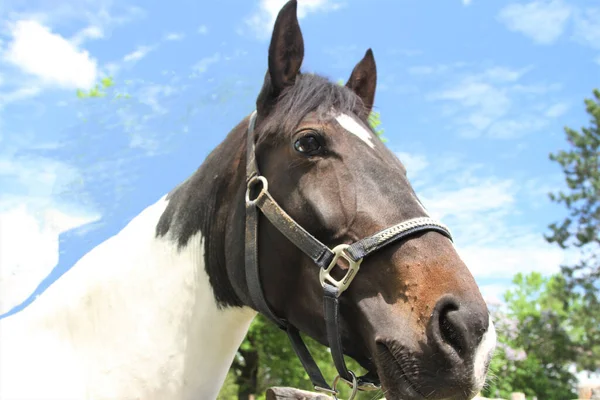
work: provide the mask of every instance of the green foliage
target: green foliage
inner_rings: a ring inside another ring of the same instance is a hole
[[[109,89],[113,87],[115,83],[112,77],[105,77],[101,79],[100,84],[97,84],[92,88],[87,91],[84,91],[80,89],[77,90],[76,94],[79,99],[94,98],[99,98],[106,97],[109,91]],[[122,99],[120,98],[128,99],[132,97],[128,94],[124,93],[115,93],[114,96],[115,99]]]
[[[239,388],[236,382],[236,377],[234,371],[230,370],[227,375],[224,383],[217,397],[217,400],[238,400],[238,392]]]
[[[586,111],[591,117],[590,126],[579,131],[565,127],[566,138],[569,145],[568,149],[550,155],[550,159],[559,164],[564,174],[567,190],[549,194],[551,200],[566,207],[568,214],[562,221],[553,223],[549,226],[552,233],[545,238],[551,243],[555,243],[563,249],[570,248],[578,253],[578,261],[562,267],[563,274],[566,281],[564,297],[567,301],[567,307],[571,307],[573,302],[583,302],[586,306],[573,315],[575,323],[582,327],[581,341],[578,353],[578,367],[590,370],[600,370],[600,214],[600,90],[593,90],[594,99],[585,99]]]
[[[264,394],[269,387],[276,386],[288,386],[311,391],[313,390],[311,382],[291,346],[286,334],[261,315],[258,315],[253,322],[229,372],[228,379],[223,386],[218,399],[229,400],[233,391],[237,389],[239,398],[245,398],[239,395],[247,385],[250,377],[243,374],[246,363],[244,355],[253,350],[258,354],[258,382],[249,392],[255,394],[257,399],[264,399]],[[307,345],[324,375],[332,380],[337,374],[331,358],[331,354],[327,348],[308,337],[304,337]],[[347,359],[348,367],[358,373],[366,372],[353,360]],[[364,392],[357,399],[363,399],[374,400],[374,393]],[[341,386],[342,398],[349,396],[349,388]]]
[[[513,279],[514,288],[505,293],[505,307],[490,308],[497,327],[498,337],[498,347],[490,367],[492,378],[484,393],[488,397],[498,396],[504,398],[509,398],[511,392],[523,392],[529,397],[535,396],[540,399],[559,400],[574,398],[575,377],[568,369],[575,358],[573,337],[577,337],[577,332],[563,306],[562,293],[566,281],[559,275],[544,279],[541,274],[534,272],[526,276],[519,273]]]
[[[370,115],[369,116],[368,121],[371,127],[378,136],[382,142],[386,143],[388,141],[387,138],[383,137],[384,129],[380,127],[381,123],[380,117],[380,113],[378,112],[372,111]]]

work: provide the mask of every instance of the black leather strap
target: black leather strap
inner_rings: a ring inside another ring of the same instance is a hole
[[[246,176],[248,181],[254,176],[258,175],[258,167],[255,156],[255,142],[256,138],[254,133],[257,115],[257,111],[252,111],[254,112],[250,115],[247,132],[246,161]]]
[[[303,341],[297,328],[277,316],[270,307],[264,295],[258,263],[258,245],[257,241],[258,235],[258,209],[256,203],[248,203],[246,207],[245,250],[245,256],[247,287],[251,298],[257,310],[275,323],[278,327],[286,332],[291,343],[292,347],[300,360],[314,387],[331,390],[323,376],[314,359]]]
[[[329,284],[325,284],[324,289],[324,309],[328,341],[334,363],[340,377],[349,382],[352,382],[353,378],[347,368],[344,358],[343,348],[339,331],[339,303],[338,298],[339,294],[337,288]]]
[[[258,235],[258,212],[256,207],[252,205],[246,205],[245,249],[245,255],[246,275],[247,285],[251,299],[258,310],[284,330],[287,328],[287,323],[276,316],[265,299],[258,264],[258,247],[257,243]]]
[[[258,262],[258,241],[259,219],[258,207],[277,228],[316,263],[321,264],[327,263],[328,253],[331,253],[331,260],[333,255],[329,249],[298,225],[294,223],[298,230],[282,228],[286,221],[293,221],[277,204],[266,191],[258,195],[257,200],[246,204],[245,245],[245,259],[247,284],[250,296],[257,310],[275,323],[278,327],[286,332],[293,348],[311,381],[314,387],[330,391],[332,390],[324,378],[313,357],[306,346],[297,328],[275,314],[269,305],[264,295]],[[255,159],[254,149],[255,145],[254,128],[256,112],[250,116],[247,141],[247,181],[259,175],[258,166]]]
[[[272,197],[268,191],[262,191],[258,196],[255,201],[257,205],[272,224],[294,244],[308,256],[316,264],[321,268],[327,268],[334,257],[334,253],[326,246],[293,220],[277,203]]]
[[[355,261],[361,260],[370,254],[390,244],[411,236],[419,232],[430,231],[434,231],[442,234],[451,240],[453,239],[448,229],[443,225],[429,218],[417,218],[393,226],[361,240],[357,241],[346,249],[346,253]]]
[[[286,331],[289,339],[295,352],[308,375],[314,387],[328,390],[332,390],[328,383],[327,383],[315,361],[302,339],[298,330],[295,326],[288,324]]]

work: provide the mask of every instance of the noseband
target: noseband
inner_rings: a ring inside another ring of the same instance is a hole
[[[420,232],[429,231],[438,232],[452,240],[451,234],[446,226],[430,218],[416,218],[405,221],[351,244],[341,244],[331,249],[318,240],[297,223],[281,208],[268,191],[268,180],[260,175],[255,156],[255,134],[256,110],[250,117],[247,135],[247,188],[245,200],[246,207],[245,245],[246,278],[250,296],[256,308],[286,332],[296,353],[316,390],[338,396],[337,384],[341,379],[352,387],[351,399],[355,397],[357,390],[379,390],[379,381],[376,373],[371,372],[359,378],[347,368],[344,358],[341,337],[339,333],[339,296],[347,289],[358,272],[363,259],[372,253],[388,245]],[[266,300],[260,277],[258,262],[258,232],[259,210],[265,215],[270,222],[297,247],[301,250],[320,268],[319,279],[324,291],[324,311],[327,334],[327,338],[338,374],[331,387],[327,384],[321,372],[302,339],[297,328],[285,320],[275,315]],[[348,265],[345,275],[339,281],[330,274],[340,258],[344,259]]]

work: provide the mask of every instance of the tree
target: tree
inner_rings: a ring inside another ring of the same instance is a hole
[[[563,171],[567,190],[549,194],[551,200],[566,207],[569,215],[561,221],[553,223],[549,226],[551,233],[545,237],[551,243],[555,243],[562,248],[575,250],[579,259],[570,265],[561,266],[566,283],[564,296],[566,308],[574,301],[583,301],[585,306],[581,313],[574,314],[575,323],[582,327],[578,357],[578,365],[581,369],[592,370],[600,370],[600,213],[600,90],[594,90],[594,99],[585,99],[586,111],[591,117],[590,126],[577,131],[566,127],[565,131],[569,148],[550,155],[551,160],[558,163]]]
[[[549,278],[543,278],[541,274],[534,272],[526,276],[519,273],[513,279],[514,288],[505,292],[504,299],[507,304],[490,308],[497,326],[498,338],[497,350],[490,367],[492,378],[483,393],[489,397],[498,396],[509,399],[511,392],[522,392],[531,397],[535,396],[539,399],[562,400],[576,397],[574,391],[576,380],[570,368],[575,359],[573,338],[579,332],[570,319],[570,315],[564,308],[559,294],[563,291],[565,282],[560,274]]]
[[[374,131],[378,136],[382,142],[386,143],[388,139],[383,136],[384,130],[384,129],[380,127],[381,123],[380,117],[380,113],[375,111],[372,111],[369,116],[368,120],[369,124]]]

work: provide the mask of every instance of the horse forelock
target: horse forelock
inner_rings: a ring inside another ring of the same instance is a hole
[[[332,82],[326,78],[317,74],[308,73],[297,75],[294,85],[286,89],[279,97],[261,126],[259,140],[272,140],[277,141],[286,139],[298,126],[302,120],[306,118],[309,113],[313,113],[317,119],[324,120],[331,118],[331,110],[335,110],[340,113],[354,114],[365,119],[367,115],[364,105],[359,97],[351,90],[344,86]]]

